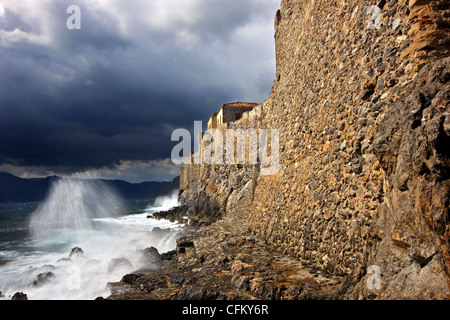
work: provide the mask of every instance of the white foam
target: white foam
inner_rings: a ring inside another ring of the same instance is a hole
[[[153,208],[154,209],[158,211],[166,211],[178,206],[179,205],[178,196],[178,191],[173,191],[170,195],[158,197],[155,201]]]
[[[61,230],[89,230],[97,228],[93,223],[93,219],[100,218],[114,217],[120,215],[122,211],[119,197],[106,185],[97,180],[87,179],[81,179],[77,176],[60,180],[53,183],[49,194],[44,203],[40,205],[32,215],[30,221],[30,225],[32,236],[36,239],[49,238],[53,237],[53,232]]]
[[[117,211],[111,214],[110,210],[119,208],[118,203],[106,187],[73,180],[56,182],[47,200],[35,213],[31,221],[34,237],[27,244],[33,250],[0,267],[0,290],[5,295],[4,299],[10,299],[15,292],[25,292],[30,300],[91,300],[101,296],[106,297],[110,294],[106,283],[120,281],[124,275],[147,266],[140,250],[153,246],[161,253],[175,249],[176,241],[179,236],[180,225],[166,220],[156,220],[148,217],[149,213],[161,210],[150,205],[144,213],[129,215],[117,215]],[[54,276],[49,278],[49,282],[41,286],[29,286],[36,280],[38,275],[50,271]],[[68,257],[73,247],[80,247],[84,252],[83,257]],[[161,200],[158,204],[159,208],[167,209],[176,203],[170,197],[171,201]],[[111,262],[115,259],[124,263],[115,265]]]

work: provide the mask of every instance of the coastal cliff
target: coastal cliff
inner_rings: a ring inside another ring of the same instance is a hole
[[[220,129],[279,129],[279,170],[274,175],[261,175],[261,165],[193,164],[183,166],[180,179],[182,211],[200,227],[195,232],[179,241],[176,254],[168,258],[163,268],[151,274],[137,274],[122,280],[129,290],[113,290],[112,298],[185,299],[255,299],[448,299],[450,295],[449,157],[450,135],[450,57],[450,10],[448,2],[423,0],[361,1],[283,0],[275,18],[276,76],[270,97],[238,120]]]
[[[283,1],[276,19],[277,74],[271,97],[265,104],[267,124],[280,129],[281,161],[283,166],[277,176],[260,178],[255,191],[254,208],[249,218],[252,231],[264,237],[269,243],[291,255],[317,262],[331,273],[344,275],[356,285],[349,298],[440,298],[448,295],[449,265],[449,153],[449,57],[449,7],[446,1],[379,1],[376,6],[369,6],[367,2]],[[366,290],[367,270],[370,265],[378,266],[383,277],[381,290]]]

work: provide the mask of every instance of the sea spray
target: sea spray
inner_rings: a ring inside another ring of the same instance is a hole
[[[158,197],[155,201],[154,205],[153,206],[154,208],[160,211],[166,211],[178,206],[179,204],[178,195],[179,193],[177,189],[176,191],[175,190],[171,194],[163,196]]]
[[[166,220],[148,219],[148,215],[154,212],[170,208],[177,204],[177,194],[161,198],[154,205],[130,211],[130,204],[122,201],[113,190],[103,183],[77,175],[67,179],[55,180],[46,199],[31,215],[29,221],[30,237],[25,246],[31,249],[13,261],[1,267],[0,278],[0,290],[5,294],[4,298],[9,299],[16,292],[25,292],[29,299],[68,300],[93,299],[99,296],[109,296],[108,282],[117,282],[126,274],[139,270],[152,268],[143,257],[146,248],[154,247],[161,253],[175,249],[176,241],[182,234],[182,226]],[[79,254],[71,254],[72,248],[80,248],[74,251]]]
[[[96,224],[96,219],[116,217],[122,214],[122,210],[120,198],[115,192],[104,183],[97,180],[91,179],[87,175],[76,174],[69,178],[57,180],[52,185],[46,200],[37,209],[31,216],[30,223],[30,231],[33,238],[40,240],[53,237],[60,232],[72,232],[96,230],[98,226]]]

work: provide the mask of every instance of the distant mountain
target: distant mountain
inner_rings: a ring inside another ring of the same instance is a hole
[[[0,202],[39,202],[44,200],[53,181],[62,178],[58,177],[37,178],[27,179],[17,177],[8,173],[0,172]],[[179,179],[176,184],[177,177],[173,182],[154,182],[132,183],[120,180],[98,180],[113,188],[124,200],[153,200],[162,195],[168,194],[179,188]]]
[[[178,176],[171,182],[161,188],[160,189],[146,195],[145,199],[150,200],[152,200],[162,196],[174,194],[172,192],[179,191],[180,187],[180,176]]]
[[[157,198],[150,195],[154,194],[158,194],[162,190],[171,185],[171,182],[146,182],[135,184],[120,180],[98,180],[104,183],[116,190],[124,199],[131,200],[142,200],[144,199],[149,200],[153,200]]]
[[[44,199],[51,184],[54,179],[59,179],[58,177],[54,177],[26,179],[20,178],[7,173],[0,173],[0,202],[38,202]]]

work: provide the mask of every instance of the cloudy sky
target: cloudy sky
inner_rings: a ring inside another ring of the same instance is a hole
[[[176,143],[171,142],[171,133],[178,128],[193,130],[194,121],[203,121],[205,125],[210,115],[218,110],[223,103],[237,101],[262,102],[269,97],[275,73],[275,64],[273,19],[281,0],[36,0],[0,0],[0,170],[24,177],[39,177],[88,171],[96,177],[127,180],[132,182],[169,180],[179,174],[179,168],[174,166],[170,160],[171,150]],[[70,30],[66,27],[69,15],[66,11],[70,5],[78,5],[81,11],[81,30]]]

